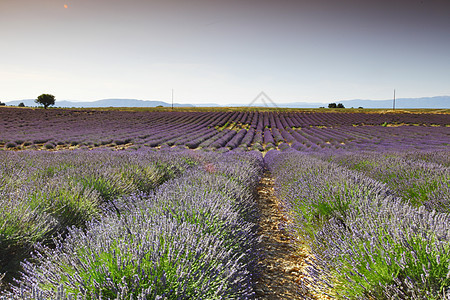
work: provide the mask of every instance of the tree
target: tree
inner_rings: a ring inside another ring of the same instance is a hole
[[[345,108],[343,104],[342,103],[338,103],[337,106],[337,108]]]
[[[337,107],[336,103],[329,103],[328,106],[328,108],[336,108]]]
[[[18,107],[25,107],[24,103],[22,102],[21,101],[18,105]]]
[[[6,104],[0,101],[0,106],[6,106]]]
[[[54,96],[50,94],[43,94],[39,96],[38,97],[35,101],[35,102],[44,106],[44,109],[48,109],[46,108],[51,105],[55,105],[55,96]]]

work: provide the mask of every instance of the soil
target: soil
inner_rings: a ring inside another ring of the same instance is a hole
[[[255,290],[257,299],[330,299],[320,295],[315,295],[309,291],[306,285],[302,284],[305,274],[306,261],[311,257],[307,246],[286,229],[286,225],[293,222],[282,208],[282,204],[274,195],[274,180],[269,172],[265,172],[257,189],[257,205],[260,213],[259,230],[258,234],[260,235],[262,256],[259,262],[259,277],[257,281]]]

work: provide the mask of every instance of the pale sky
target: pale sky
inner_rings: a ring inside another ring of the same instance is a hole
[[[172,88],[175,92],[175,103],[250,103],[262,90],[276,102],[327,102],[354,99],[391,99],[394,87],[399,98],[450,95],[450,0],[393,0],[389,1],[341,0],[120,0],[0,0],[0,101],[32,99],[43,93],[51,93],[59,100],[73,100],[88,101],[110,98],[130,98],[170,102]]]

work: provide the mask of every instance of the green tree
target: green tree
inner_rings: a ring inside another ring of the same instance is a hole
[[[6,106],[6,104],[0,101],[0,106]]]
[[[337,106],[337,108],[345,108],[343,104],[342,103],[338,103]]]
[[[336,103],[329,103],[328,106],[328,108],[336,108],[337,107]]]
[[[55,105],[55,96],[54,96],[50,94],[43,94],[39,96],[38,97],[35,101],[35,102],[44,106],[44,109],[48,109],[46,108],[51,105]]]
[[[18,107],[25,107],[24,103],[22,102],[21,101],[18,105]]]

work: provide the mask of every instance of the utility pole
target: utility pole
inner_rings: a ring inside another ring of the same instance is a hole
[[[172,89],[172,112],[173,110],[173,105],[174,93],[174,89]]]
[[[394,88],[394,92],[393,103],[393,110],[395,110],[395,90]]]

